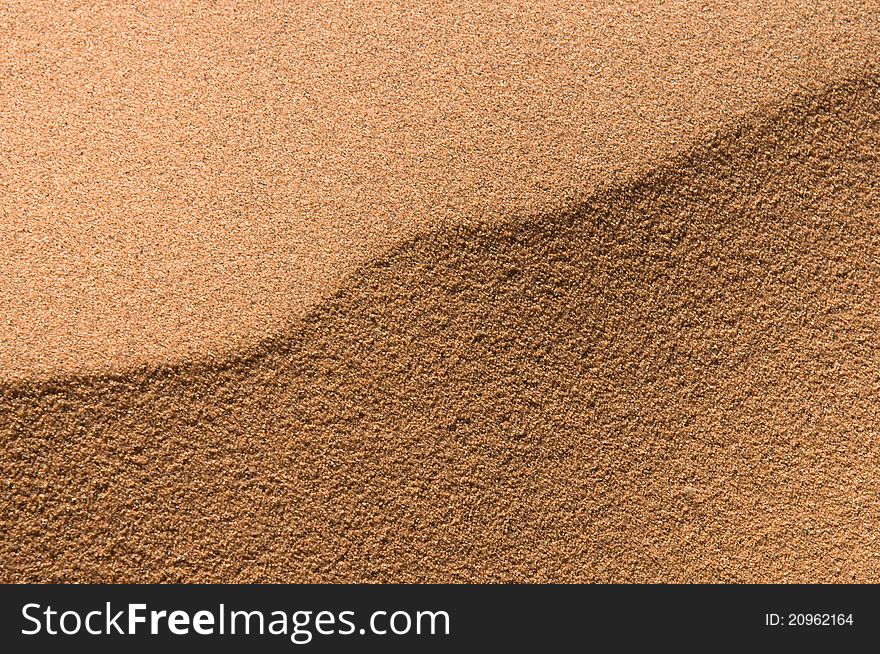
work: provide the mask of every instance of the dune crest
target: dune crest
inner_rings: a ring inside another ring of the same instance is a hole
[[[631,181],[707,134],[764,106],[776,106],[790,95],[857,72],[880,51],[877,7],[859,0],[736,2],[726,0],[518,1],[295,3],[220,0],[216,2],[47,3],[13,0],[0,6],[0,121],[0,381],[106,372],[199,358],[220,360],[277,332],[335,292],[355,270],[420,232],[560,212],[610,184]]]
[[[224,362],[136,368],[127,373],[8,384],[0,387],[1,478],[7,481],[0,523],[0,577],[6,581],[875,581],[880,577],[878,393],[880,356],[880,82],[872,74],[791,99],[779,112],[758,114],[632,182],[604,190],[565,212],[494,224],[436,230],[407,241],[362,269],[285,333]]]

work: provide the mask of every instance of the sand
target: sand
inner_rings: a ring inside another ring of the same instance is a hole
[[[0,166],[0,471],[0,578],[4,581],[555,581],[877,581],[880,473],[880,80],[878,7],[871,3],[600,3],[547,4],[362,3],[350,7],[102,4],[93,9],[24,3],[0,9]]]

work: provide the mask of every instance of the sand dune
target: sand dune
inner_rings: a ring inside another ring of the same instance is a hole
[[[114,373],[7,382],[0,390],[0,430],[4,444],[0,575],[6,581],[876,581],[880,575],[880,438],[880,77],[868,73],[799,94],[747,116],[635,178],[605,187],[566,208],[482,224],[427,229],[346,275],[336,291],[271,339],[215,362],[131,366]]]
[[[0,10],[0,381],[24,380],[72,373],[111,372],[140,364],[223,358],[285,328],[333,292],[360,267],[423,231],[556,213],[610,185],[638,177],[699,139],[763,107],[774,107],[794,93],[862,72],[880,49],[880,20],[875,1],[624,0],[619,2],[517,1],[199,2],[40,2],[13,0]]]

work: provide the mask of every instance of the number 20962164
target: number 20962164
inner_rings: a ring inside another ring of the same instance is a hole
[[[853,615],[848,613],[765,613],[765,626],[833,626],[844,627],[853,625]]]

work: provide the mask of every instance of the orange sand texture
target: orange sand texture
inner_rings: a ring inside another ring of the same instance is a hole
[[[559,582],[880,581],[880,4],[877,0],[512,2],[4,2],[0,12],[0,581]]]

